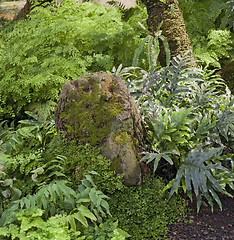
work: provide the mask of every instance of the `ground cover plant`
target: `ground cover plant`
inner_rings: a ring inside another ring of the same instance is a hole
[[[146,206],[139,218],[146,217],[145,224],[140,231],[146,228],[149,211],[149,208],[153,207],[152,215],[156,220],[155,230],[150,233],[145,230],[141,237],[162,235],[166,234],[169,218],[171,223],[178,220],[178,215],[182,217],[186,210],[183,200],[175,197],[171,200],[167,199],[168,194],[162,192],[164,184],[162,180],[154,179],[147,181],[140,187],[134,187],[130,189],[122,185],[122,176],[115,173],[111,170],[109,161],[100,155],[100,149],[82,145],[78,146],[76,142],[66,142],[63,136],[58,136],[54,130],[42,128],[36,131],[31,131],[31,123],[36,120],[24,120],[15,132],[4,122],[2,123],[1,134],[2,138],[1,149],[1,196],[2,202],[0,224],[1,239],[19,239],[30,238],[39,239],[43,237],[49,239],[98,239],[124,239],[129,236],[126,231],[131,231],[139,219],[132,223],[129,228],[125,223],[123,212],[123,206],[116,210],[115,205],[124,204],[131,199],[135,199],[136,207]],[[46,145],[41,145],[41,139],[37,137],[45,131],[51,135]],[[155,186],[155,191],[161,192],[156,199],[154,191],[148,187],[152,182]],[[22,129],[30,134],[19,135]],[[149,204],[157,204],[157,209]],[[30,140],[33,144],[25,145]],[[36,115],[29,114],[32,118]],[[130,215],[135,215],[134,210]],[[176,206],[177,211],[172,210]],[[165,211],[160,210],[165,207]],[[117,226],[118,222],[121,229]],[[158,214],[154,215],[156,210]]]
[[[221,1],[223,14],[218,10],[215,16],[211,16],[212,27],[203,31],[201,35],[191,33],[195,30],[199,32],[199,27],[189,28],[192,40],[196,46],[207,42],[200,36],[210,34],[209,47],[203,46],[201,50],[209,56],[208,62],[195,51],[195,55],[204,60],[203,67],[191,67],[190,53],[170,59],[168,43],[160,30],[154,36],[146,36],[147,30],[136,22],[144,24],[145,10],[138,6],[132,13],[114,8],[108,8],[90,3],[77,5],[71,0],[67,0],[60,7],[51,5],[34,9],[28,19],[7,24],[0,28],[0,100],[0,201],[0,239],[110,239],[114,240],[133,239],[166,239],[169,224],[175,224],[187,215],[187,203],[180,195],[187,196],[196,203],[198,213],[202,204],[207,203],[213,212],[215,201],[222,210],[221,193],[229,197],[233,189],[234,107],[234,99],[229,89],[221,78],[215,74],[215,69],[204,68],[204,65],[220,67],[221,61],[231,57],[231,36],[230,13],[225,6],[226,1]],[[123,176],[111,170],[111,162],[100,154],[100,149],[87,145],[80,145],[76,140],[67,142],[62,134],[56,134],[53,113],[61,86],[65,81],[72,80],[85,73],[102,70],[110,71],[114,65],[113,74],[124,79],[132,95],[137,103],[144,122],[145,136],[141,161],[148,165],[151,170],[151,176],[145,176],[141,186],[125,187],[122,183]],[[160,48],[158,42],[162,42],[167,55],[167,66],[162,68],[158,62]],[[185,9],[191,5],[195,8],[203,8],[209,1],[183,1],[181,7]],[[224,45],[220,46],[214,39],[219,40],[224,36]],[[220,48],[225,56],[219,55]],[[195,35],[200,39],[196,40]]]

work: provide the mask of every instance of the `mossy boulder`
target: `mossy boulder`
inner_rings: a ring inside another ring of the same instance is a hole
[[[112,167],[116,172],[124,174],[124,184],[130,186],[140,184],[141,180],[141,172],[139,162],[139,139],[142,139],[142,133],[141,120],[136,105],[130,95],[122,79],[108,74],[104,72],[96,72],[98,73],[89,74],[74,81],[65,83],[60,94],[60,98],[55,115],[56,131],[65,131],[65,135],[68,140],[76,139],[80,143],[88,143],[94,146],[100,146],[102,155],[112,161]]]

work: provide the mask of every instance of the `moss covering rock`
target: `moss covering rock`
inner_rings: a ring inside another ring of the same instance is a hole
[[[110,159],[112,163],[112,167],[116,172],[124,174],[124,184],[129,185],[138,185],[141,181],[141,172],[139,164],[139,140],[142,136],[141,120],[137,108],[126,87],[122,79],[114,77],[104,72],[96,72],[98,73],[89,74],[74,81],[65,83],[60,94],[60,98],[55,115],[56,127],[57,131],[66,131],[65,137],[69,140],[75,139],[84,144],[88,143],[94,146],[100,146],[102,155]]]

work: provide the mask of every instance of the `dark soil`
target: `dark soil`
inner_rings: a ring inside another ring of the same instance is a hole
[[[196,213],[196,202],[189,204],[192,210],[187,219],[178,223],[175,225],[169,225],[169,231],[167,235],[169,240],[179,240],[183,239],[192,240],[234,240],[234,199],[223,194],[220,198],[223,208],[222,212],[219,208],[217,204],[216,206],[215,204],[213,214],[210,209],[210,206],[205,203],[202,204],[199,214]]]

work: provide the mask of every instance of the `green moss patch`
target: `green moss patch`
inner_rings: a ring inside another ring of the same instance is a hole
[[[70,103],[65,106],[65,111],[61,114],[61,118],[65,119],[67,123],[65,126],[67,129],[68,134],[70,134],[72,138],[75,138],[82,142],[89,143],[94,146],[100,144],[105,137],[109,134],[111,130],[112,120],[122,111],[123,107],[121,102],[117,97],[109,91],[114,87],[114,83],[110,81],[101,86],[98,80],[93,76],[87,81],[85,78],[84,81],[80,80],[73,82],[74,85],[78,85],[82,83],[82,85],[77,87],[77,91],[74,93],[70,93],[67,97]]]
[[[184,200],[178,197],[174,197],[168,200],[168,194],[162,192],[164,185],[163,181],[155,178],[145,179],[140,187],[126,187],[120,191],[110,196],[109,202],[114,220],[118,220],[120,227],[124,230],[131,234],[131,240],[166,239],[165,236],[168,230],[166,225],[175,223],[186,216],[187,207]]]
[[[123,145],[127,143],[129,139],[129,136],[127,132],[123,132],[121,133],[115,137],[116,144],[117,143]]]

